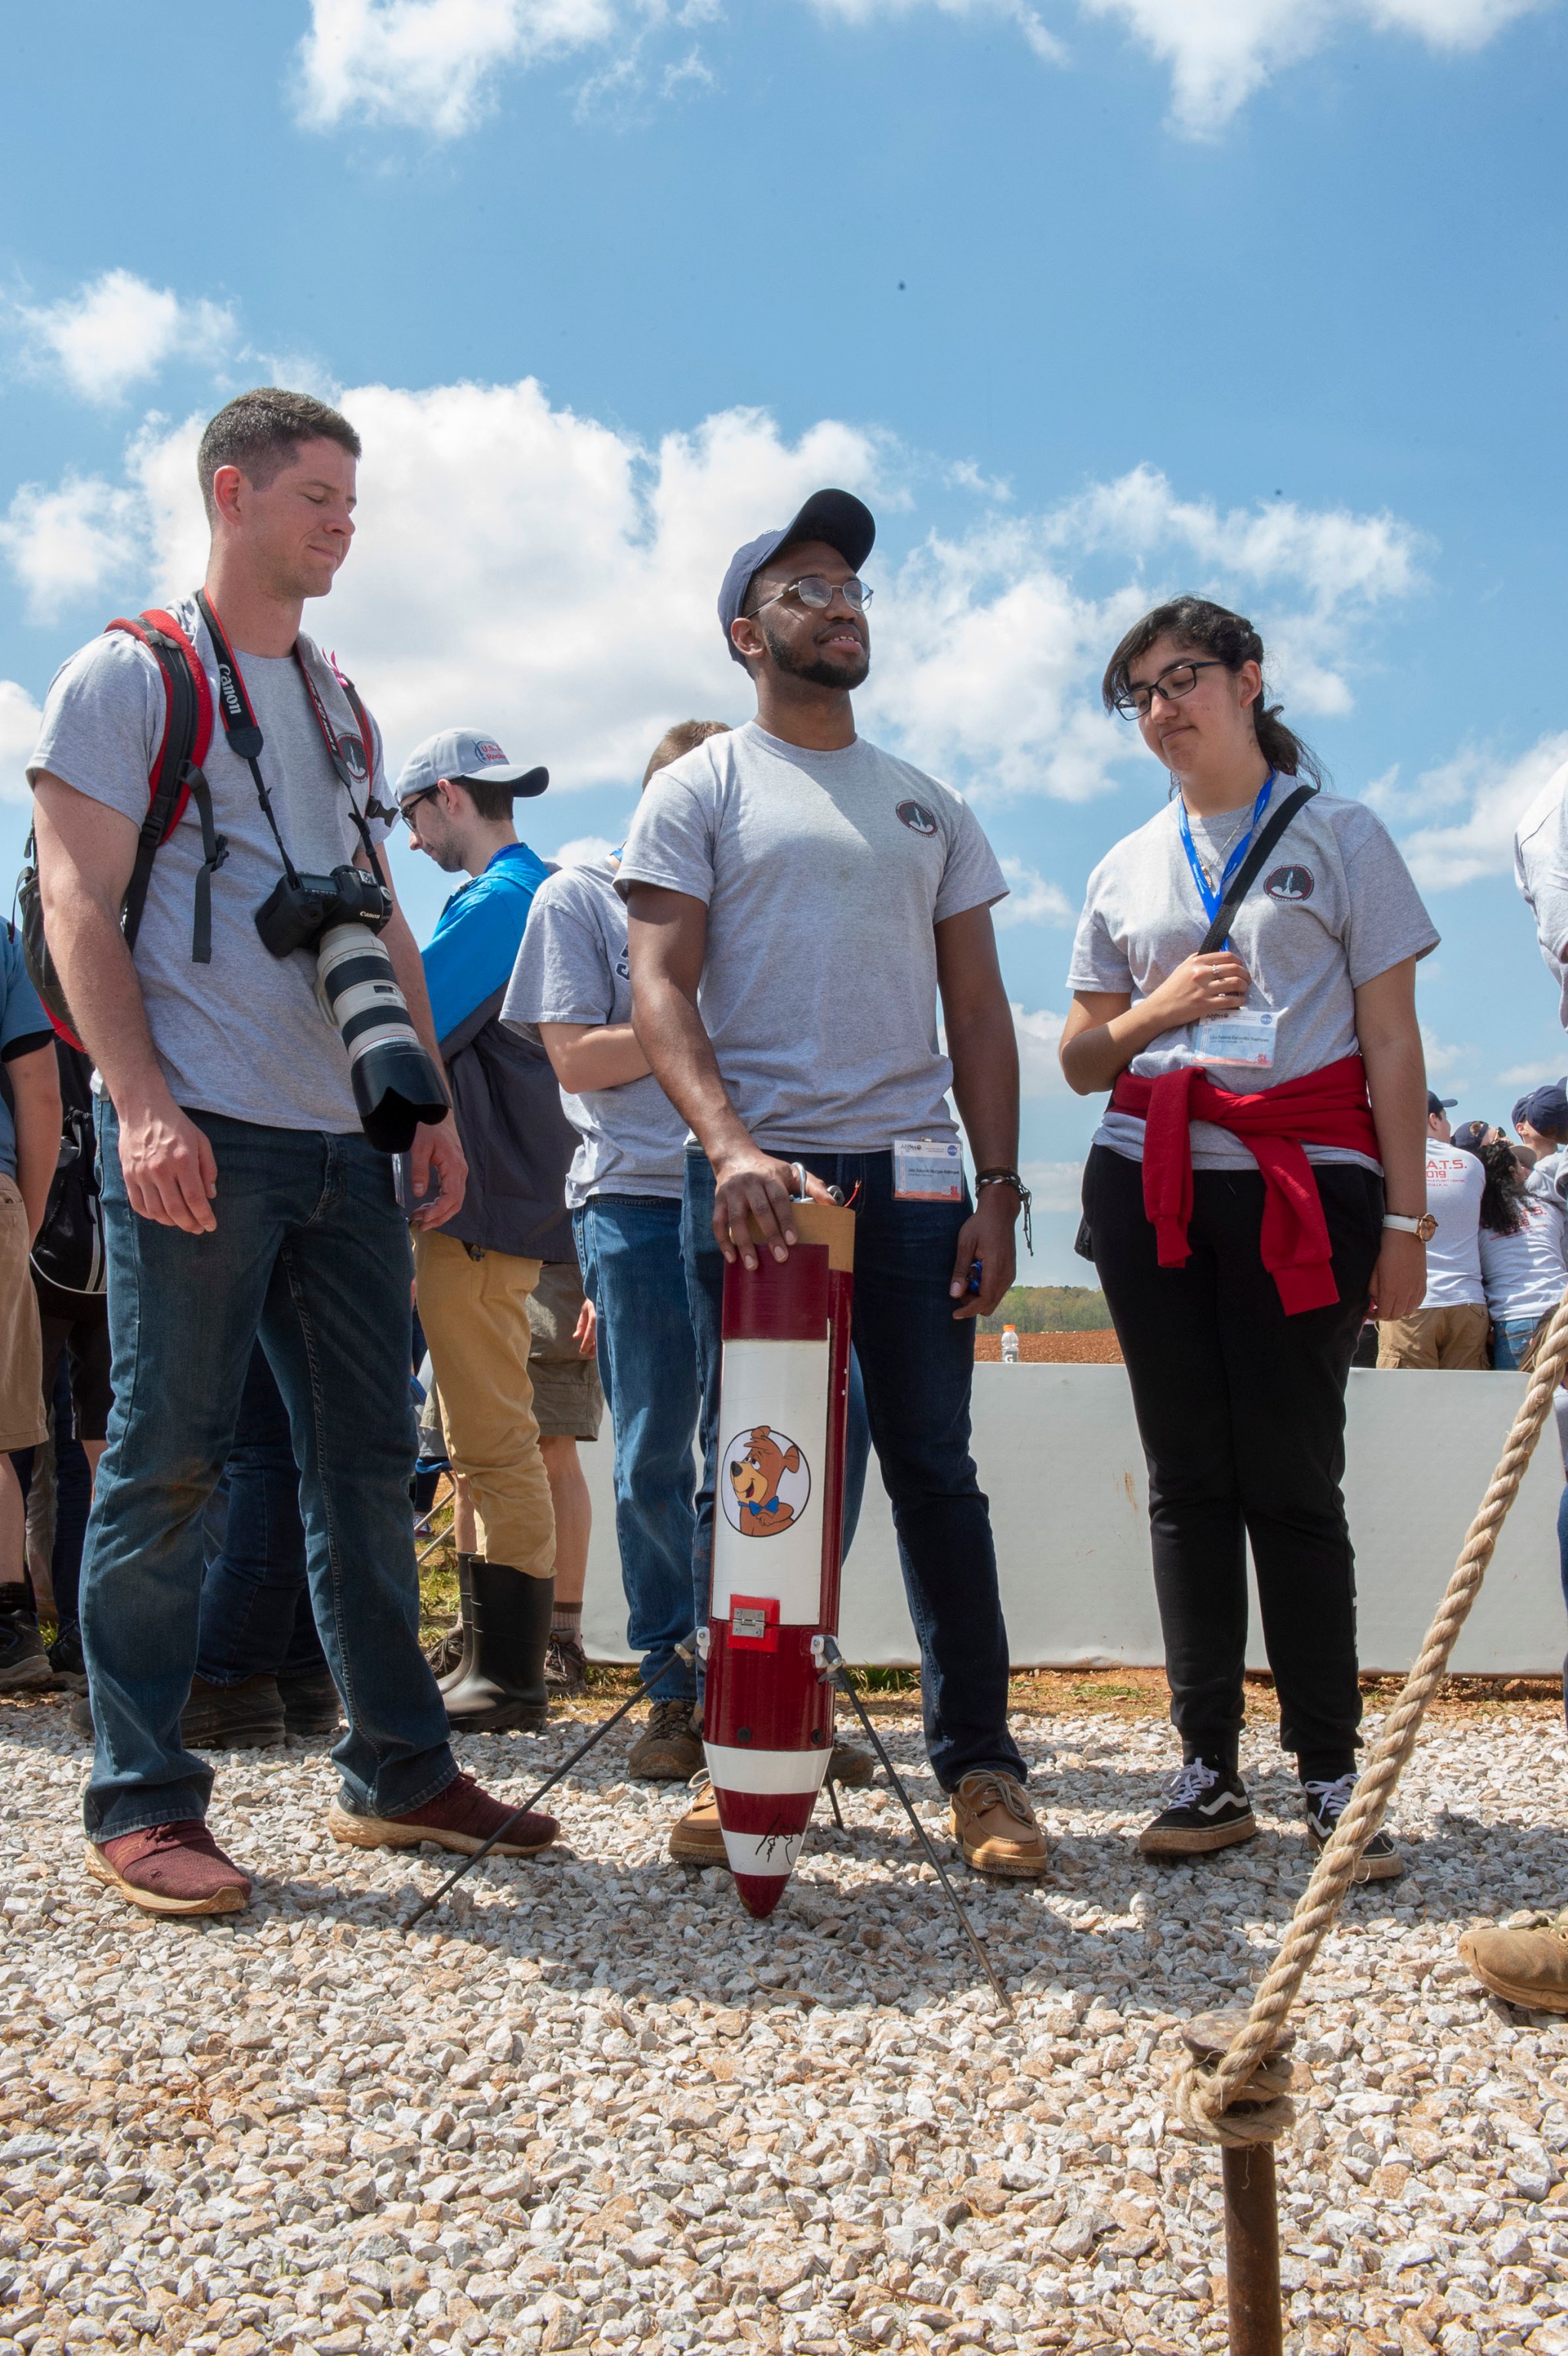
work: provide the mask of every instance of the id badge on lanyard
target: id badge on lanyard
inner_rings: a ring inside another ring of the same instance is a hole
[[[893,1140],[894,1199],[939,1202],[958,1202],[963,1199],[964,1179],[961,1147],[956,1140],[903,1139]]]
[[[1200,1020],[1195,1027],[1197,1051],[1200,1062],[1262,1068],[1271,1067],[1275,1059],[1275,1042],[1279,1015],[1278,1010],[1243,1008],[1229,1013]]]

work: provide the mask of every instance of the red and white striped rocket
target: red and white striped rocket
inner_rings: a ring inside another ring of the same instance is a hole
[[[820,1683],[811,1639],[837,1630],[855,1220],[850,1210],[811,1201],[792,1205],[798,1242],[783,1264],[763,1251],[753,1272],[737,1261],[725,1269],[720,1431],[704,1712],[706,1757],[734,1883],[749,1913],[760,1919],[773,1912],[791,1874],[827,1768],[833,1743],[833,1691]]]

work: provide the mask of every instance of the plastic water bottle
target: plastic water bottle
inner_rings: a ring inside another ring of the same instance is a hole
[[[1015,1327],[1009,1324],[1004,1326],[1001,1338],[1001,1359],[1003,1364],[1015,1365],[1019,1362],[1019,1347],[1018,1333]]]

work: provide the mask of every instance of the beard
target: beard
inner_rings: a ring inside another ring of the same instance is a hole
[[[762,628],[769,653],[777,669],[808,682],[831,689],[852,691],[861,686],[869,673],[869,654],[863,643],[856,659],[842,660],[825,659],[803,659],[773,628],[764,622]]]

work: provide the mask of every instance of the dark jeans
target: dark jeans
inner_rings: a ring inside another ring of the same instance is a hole
[[[79,1633],[80,1569],[92,1493],[91,1469],[85,1450],[73,1430],[73,1398],[69,1364],[63,1352],[57,1365],[53,1392],[55,1484],[56,1488],[55,1526],[50,1574],[59,1634]]]
[[[221,1686],[237,1684],[258,1675],[296,1676],[326,1667],[309,1596],[304,1528],[299,1505],[299,1474],[293,1450],[288,1411],[260,1342],[251,1355],[225,1476],[227,1505],[220,1550],[207,1564],[200,1601],[197,1672],[208,1683]]]
[[[891,1504],[906,1594],[921,1653],[924,1731],[933,1772],[945,1791],[976,1769],[999,1769],[1021,1780],[1027,1772],[1007,1724],[1008,1660],[988,1510],[969,1451],[974,1323],[955,1323],[949,1292],[957,1234],[971,1206],[894,1200],[891,1154],[840,1155],[804,1152],[791,1156],[854,1200],[857,1217],[852,1332],[863,1381],[869,1436]],[[703,1385],[701,1438],[706,1470],[698,1505],[697,1580],[704,1599],[709,1583],[718,1426],[723,1258],[712,1235],[713,1175],[705,1156],[688,1153],[681,1240]]]
[[[233,1443],[241,1395],[258,1332],[288,1409],[315,1618],[350,1725],[333,1754],[349,1801],[381,1815],[408,1812],[441,1792],[455,1776],[443,1706],[418,1643],[419,1596],[408,1488],[416,1445],[409,1396],[411,1254],[388,1161],[360,1136],[284,1130],[198,1114],[217,1160],[216,1233],[195,1236],[134,1215],[126,1201],[112,1108],[98,1110],[109,1269],[114,1403],[88,1540],[80,1613],[97,1744],[83,1814],[95,1840],[206,1814],[212,1771],[180,1743],[179,1724],[197,1653],[205,1508]]]
[[[1154,1574],[1165,1640],[1172,1715],[1187,1756],[1233,1766],[1243,1717],[1243,1669],[1247,1626],[1246,1541],[1252,1545],[1268,1660],[1278,1689],[1281,1747],[1296,1754],[1302,1776],[1329,1780],[1352,1770],[1360,1722],[1353,1557],[1342,1500],[1346,1382],[1381,1238],[1382,1182],[1357,1165],[1318,1165],[1315,1172],[1330,1236],[1339,1303],[1287,1318],[1259,1251],[1264,1182],[1255,1172],[1196,1171],[1189,1260],[1181,1269],[1158,1267],[1154,1227],[1144,1213],[1141,1164],[1096,1146],[1086,1165],[1083,1195],[1098,1270],[1126,1363],[1148,1469]]]

